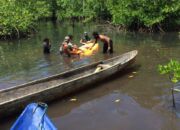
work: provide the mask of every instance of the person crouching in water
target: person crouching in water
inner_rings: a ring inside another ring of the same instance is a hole
[[[72,54],[80,49],[77,47],[78,46],[74,44],[73,46],[72,41],[72,35],[67,35],[69,36],[66,36],[63,42],[60,47],[59,52],[60,50],[60,54],[65,54],[69,57],[71,57],[71,53]]]
[[[49,54],[50,53],[51,45],[50,40],[47,38],[46,37],[43,41],[43,53],[45,54]]]
[[[67,54],[69,58],[70,56],[71,58],[71,53],[70,53],[72,50],[73,46],[71,42],[70,41],[70,37],[68,36],[66,36],[63,42],[60,47],[59,52],[60,50],[60,54]]]
[[[100,34],[97,33],[99,32],[93,32],[93,34],[92,34],[95,40],[94,42],[94,46],[96,44],[98,40],[102,41],[104,43],[103,46],[103,53],[108,53],[106,52],[113,53],[113,41],[107,36]]]

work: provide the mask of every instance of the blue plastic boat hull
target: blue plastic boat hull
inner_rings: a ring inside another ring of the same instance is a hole
[[[46,104],[42,104],[32,103],[28,105],[27,106],[18,118],[11,128],[11,130],[57,130],[57,129],[53,124],[49,118],[46,114],[47,105]]]

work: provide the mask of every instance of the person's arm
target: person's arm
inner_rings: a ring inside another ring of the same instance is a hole
[[[111,49],[110,44],[110,40],[108,43],[108,51]]]
[[[93,44],[90,48],[90,51],[92,49],[97,42],[97,40],[96,38],[93,42]]]
[[[43,45],[44,48],[46,45],[46,43],[44,41],[42,45]]]
[[[92,43],[94,41],[91,40],[89,41],[85,42],[87,43]]]
[[[51,43],[49,43],[49,49],[51,49]]]
[[[83,42],[83,40],[82,38],[80,41],[81,44],[85,45],[87,43]]]

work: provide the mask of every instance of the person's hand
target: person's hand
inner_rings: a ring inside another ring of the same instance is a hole
[[[110,51],[110,49],[112,48],[108,47],[108,51]]]

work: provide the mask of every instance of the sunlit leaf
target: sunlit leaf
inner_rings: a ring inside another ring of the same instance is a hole
[[[75,98],[71,98],[70,101],[73,102],[77,101],[77,99]]]
[[[113,102],[117,103],[120,102],[120,99],[117,99]]]
[[[171,80],[173,83],[177,83],[180,79],[180,62],[179,62],[175,60],[170,60],[170,62],[165,65],[158,65],[158,69],[161,75],[162,74],[169,74],[167,75],[172,76],[171,79]]]
[[[132,75],[128,76],[128,78],[133,78],[134,76],[135,75]]]

